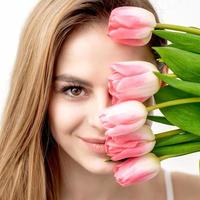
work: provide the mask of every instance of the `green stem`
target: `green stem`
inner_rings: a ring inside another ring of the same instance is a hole
[[[173,136],[171,135],[176,135],[184,131],[180,129],[175,129],[177,130],[173,130],[159,133],[155,134],[155,138],[156,140],[159,139],[166,137]]]
[[[200,151],[200,143],[199,141],[197,142],[190,142],[179,144],[172,145],[160,147],[154,147],[153,151],[151,152],[154,153],[157,157],[168,156],[180,156]]]
[[[171,106],[183,104],[190,103],[200,102],[200,98],[199,97],[196,97],[192,98],[188,98],[173,100],[162,103],[156,104],[152,106],[147,107],[147,111],[149,112],[153,110],[156,110],[157,109]]]
[[[200,35],[200,29],[189,27],[182,26],[169,24],[165,24],[157,23],[156,27],[154,28],[159,29],[168,29],[172,30],[181,31],[188,33],[199,35]]]
[[[173,74],[166,74],[166,76],[171,77],[177,78],[177,75]]]
[[[154,148],[160,147],[163,146],[167,146],[171,145],[180,144],[191,142],[199,142],[200,140],[200,136],[195,135],[187,132],[185,132],[181,130],[182,132],[180,133],[165,137],[161,138],[156,140],[156,143]]]

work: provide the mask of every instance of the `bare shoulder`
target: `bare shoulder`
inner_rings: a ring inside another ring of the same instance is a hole
[[[199,200],[200,198],[200,176],[193,175],[180,172],[172,172],[172,178],[173,182],[174,194],[176,200],[186,200],[190,199],[195,200]]]

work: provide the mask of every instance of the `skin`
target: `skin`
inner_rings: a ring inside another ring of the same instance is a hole
[[[63,86],[70,86],[71,82],[55,81],[53,84],[48,110],[49,121],[52,134],[55,140],[59,145],[59,155],[61,175],[60,192],[61,200],[87,200],[93,199],[97,200],[126,199],[133,199],[133,197],[137,199],[162,199],[165,195],[162,170],[159,175],[147,182],[126,187],[121,187],[114,179],[112,170],[114,163],[103,162],[108,157],[103,154],[97,154],[89,149],[86,145],[79,137],[105,138],[105,130],[101,125],[98,115],[103,109],[111,105],[111,97],[108,93],[107,86],[107,77],[112,73],[108,66],[113,62],[133,60],[143,60],[155,63],[153,56],[148,47],[132,47],[115,43],[106,35],[107,29],[106,25],[102,24],[90,24],[90,27],[82,27],[74,32],[64,43],[58,58],[54,76],[58,76],[66,73],[70,75],[75,76],[90,83],[90,86],[80,85],[84,88],[73,93],[69,88],[67,91],[62,91]],[[148,105],[152,103],[150,99],[144,103]]]

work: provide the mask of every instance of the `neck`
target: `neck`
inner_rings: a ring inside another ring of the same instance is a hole
[[[79,199],[77,200],[84,199],[114,199],[113,195],[120,187],[120,185],[116,182],[114,177],[113,174],[95,174],[90,172],[81,166],[78,162],[74,161],[71,157],[61,152],[59,156],[61,173],[61,189],[60,193],[62,198],[60,199]]]
[[[130,185],[125,187],[120,186],[116,181],[112,173],[102,174],[92,173],[81,166],[78,162],[74,161],[71,157],[61,150],[59,153],[59,158],[61,174],[60,186],[60,199],[63,200],[73,199],[78,200],[84,200],[93,199],[97,200],[112,199],[123,199],[124,195],[131,194],[132,197],[136,197],[140,193],[152,187],[152,180],[148,183],[134,185],[134,187]]]

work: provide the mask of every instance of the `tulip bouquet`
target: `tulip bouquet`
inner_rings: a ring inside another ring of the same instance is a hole
[[[118,7],[113,10],[109,18],[108,31],[108,36],[114,41],[125,45],[134,46],[141,46],[146,45],[154,34],[170,42],[171,43],[163,47],[152,47],[152,50],[161,57],[157,60],[167,65],[173,73],[169,74],[163,74],[158,71],[156,66],[149,62],[143,61],[130,61],[114,63],[110,66],[112,71],[111,75],[108,79],[108,88],[109,92],[112,96],[112,105],[104,110],[99,116],[103,126],[106,130],[106,141],[105,146],[106,152],[109,158],[107,162],[122,161],[113,168],[115,178],[120,185],[124,186],[148,180],[157,175],[160,169],[160,161],[169,158],[200,151],[200,29],[193,27],[186,27],[174,25],[156,23],[154,15],[150,12],[142,8],[136,7]],[[147,122],[149,120],[177,127],[175,130],[154,134],[150,126]],[[156,105],[145,106],[144,102],[153,96],[155,100]],[[164,116],[152,116],[150,112],[158,108]]]

